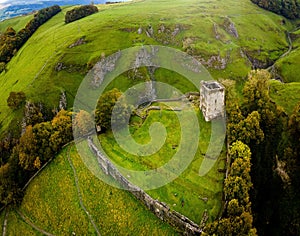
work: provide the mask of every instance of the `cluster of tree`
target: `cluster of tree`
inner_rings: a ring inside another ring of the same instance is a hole
[[[0,69],[4,69],[5,63],[9,62],[13,56],[24,44],[40,26],[56,14],[62,10],[58,5],[54,5],[54,6],[46,8],[40,10],[34,14],[34,18],[27,23],[26,26],[17,33],[12,27],[8,27],[6,31],[0,37]]]
[[[208,225],[204,231],[210,235],[246,235],[244,236],[256,235],[256,230],[253,226],[253,217],[251,211],[251,205],[249,193],[252,186],[250,173],[251,167],[251,161],[250,163],[251,155],[250,148],[239,140],[233,144],[228,151],[232,162],[228,176],[225,180],[224,189],[225,199],[226,203],[222,218]]]
[[[65,23],[69,23],[80,19],[95,13],[98,12],[98,8],[96,6],[92,5],[86,5],[78,7],[77,7],[67,12],[65,16]]]
[[[291,19],[300,18],[300,1],[298,0],[250,0],[254,3],[263,8],[273,12],[284,16]]]
[[[130,107],[122,96],[122,93],[117,89],[115,88],[105,93],[99,98],[95,112],[95,121],[97,126],[101,128],[101,130],[108,130],[112,128],[111,126],[113,125],[115,129],[119,129],[123,127],[126,123],[128,119],[126,118],[130,117],[131,112],[131,108]],[[113,111],[114,109],[114,113],[113,115]]]
[[[288,179],[284,179],[281,183],[281,190],[279,193],[279,203],[280,201],[278,213],[280,211],[279,220],[282,230],[281,229],[282,235],[300,235],[300,188],[299,190],[300,182],[300,126],[300,101],[295,108],[292,115],[289,118],[287,125],[287,129],[283,136],[282,144],[280,146],[285,147],[282,149],[284,153],[279,153],[282,162],[284,163],[285,167],[284,171],[286,171]]]
[[[12,203],[18,203],[22,198],[22,188],[33,174],[45,163],[51,158],[67,143],[73,139],[72,128],[72,113],[62,110],[50,121],[38,123],[34,125],[27,126],[25,131],[19,140],[3,140],[0,144],[0,148],[7,152],[1,154],[2,164],[0,168],[0,205],[6,205]]]
[[[227,137],[230,144],[241,141],[250,147],[252,153],[251,160],[251,169],[250,174],[253,187],[250,191],[251,206],[254,218],[254,223],[259,235],[300,235],[300,192],[299,188],[300,180],[300,163],[299,159],[300,153],[299,143],[300,133],[300,102],[296,107],[293,113],[290,117],[285,113],[283,109],[275,104],[269,96],[269,82],[270,76],[269,72],[262,70],[249,72],[248,78],[243,90],[243,101],[238,100],[234,90],[234,84],[225,80],[226,92],[227,132]]]

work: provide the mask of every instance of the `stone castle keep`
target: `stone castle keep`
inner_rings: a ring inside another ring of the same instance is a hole
[[[225,116],[224,115],[225,103],[225,88],[219,83],[215,81],[201,81],[200,96],[200,109],[201,109],[206,121],[210,121],[217,118]]]

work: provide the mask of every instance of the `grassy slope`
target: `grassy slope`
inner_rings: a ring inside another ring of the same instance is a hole
[[[101,12],[67,25],[64,22],[64,15],[68,8],[63,11],[39,28],[12,60],[8,65],[8,72],[0,74],[0,105],[1,109],[0,120],[4,122],[1,131],[6,129],[9,123],[16,115],[9,110],[5,103],[10,91],[16,91],[23,90],[29,99],[36,101],[42,101],[51,108],[57,106],[60,92],[66,90],[70,108],[71,107],[76,90],[86,72],[86,63],[93,63],[103,55],[108,55],[121,49],[142,44],[157,44],[157,40],[147,37],[145,33],[138,35],[137,30],[141,25],[144,29],[150,24],[154,27],[155,37],[161,40],[167,39],[170,41],[169,46],[180,48],[185,47],[190,48],[192,53],[207,59],[211,56],[220,54],[224,58],[226,54],[230,54],[230,63],[225,70],[211,70],[216,79],[221,77],[225,78],[242,79],[250,68],[246,58],[242,57],[240,52],[241,46],[249,51],[261,50],[261,57],[265,57],[269,51],[272,58],[281,54],[288,47],[283,30],[292,28],[290,22],[285,27],[280,24],[281,17],[263,10],[259,8],[247,0],[237,2],[232,0],[203,2],[194,0],[183,1],[179,0],[172,1],[148,0],[128,4],[108,6],[99,6]],[[176,25],[180,25],[184,29],[174,39],[170,40],[170,35],[158,35],[157,30],[162,23],[172,31]],[[224,19],[227,15],[234,22],[240,35],[238,39],[234,38],[224,30]],[[56,73],[54,69],[59,61],[70,67],[76,65],[77,70],[69,72],[70,68]],[[84,35],[89,43],[73,48],[67,47]],[[218,24],[218,30],[221,35],[221,40],[216,39],[213,30],[213,23]],[[131,33],[123,29],[133,29]],[[253,16],[257,19],[253,22]]]
[[[68,147],[62,151],[48,167],[31,183],[26,191],[24,199],[19,210],[26,216],[38,227],[48,232],[58,235],[70,235],[73,231],[78,235],[95,235],[94,229],[89,221],[87,216],[80,206],[74,181],[73,173],[67,159]],[[176,234],[172,228],[158,219],[134,198],[128,192],[116,189],[105,184],[90,173],[83,164],[81,159],[74,147],[70,147],[71,153],[71,158],[77,172],[79,180],[80,188],[83,194],[83,201],[88,211],[93,217],[98,228],[101,234],[106,235],[136,235],[142,232],[145,235],[172,235]],[[25,235],[30,235],[39,233],[26,224],[14,211],[10,211],[8,219],[8,235],[16,235],[15,232],[21,232]]]
[[[288,114],[292,114],[293,111],[296,105],[296,104],[300,102],[300,92],[299,94],[300,88],[300,83],[295,83],[283,84],[277,81],[270,81],[270,95],[273,100],[285,110]]]
[[[13,26],[14,30],[17,32],[26,26],[26,25],[33,17],[33,15],[26,15],[28,16],[24,16],[16,17],[11,19],[5,20],[0,23],[0,32],[2,33],[6,31],[7,27],[12,26]]]
[[[293,50],[288,56],[281,59],[276,63],[276,67],[279,73],[283,78],[284,82],[300,82],[300,75],[299,77],[300,71],[299,63],[300,59],[300,30],[296,30],[291,34],[293,47]],[[298,20],[298,24],[299,26],[299,22]]]
[[[166,203],[173,209],[184,214],[197,223],[200,223],[204,211],[207,210],[211,220],[215,219],[220,212],[221,206],[223,183],[224,174],[217,171],[224,168],[224,155],[222,154],[213,168],[205,177],[199,177],[199,168],[203,160],[203,156],[207,149],[210,138],[210,123],[206,123],[198,110],[199,121],[201,132],[198,147],[196,154],[188,168],[176,179],[172,182],[158,189],[149,191],[149,195]],[[181,128],[185,124],[179,124],[175,114],[169,111],[152,111],[143,124],[137,122],[132,129],[133,137],[137,143],[146,144],[150,141],[149,132],[149,128],[152,123],[158,121],[163,124],[167,131],[167,137],[161,149],[153,155],[142,157],[130,154],[123,150],[116,142],[112,133],[104,134],[100,136],[101,144],[104,150],[113,161],[119,165],[127,169],[139,170],[154,169],[164,165],[171,159],[178,150],[178,148],[175,149],[171,146],[181,144]],[[181,206],[181,198],[185,201],[184,207]],[[209,198],[206,203],[203,198]]]

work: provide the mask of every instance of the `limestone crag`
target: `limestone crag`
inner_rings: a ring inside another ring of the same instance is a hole
[[[107,73],[114,71],[116,64],[118,60],[121,56],[121,51],[118,52],[106,58],[101,59],[94,67],[92,73],[93,74],[91,83],[92,87],[99,87],[102,83]]]

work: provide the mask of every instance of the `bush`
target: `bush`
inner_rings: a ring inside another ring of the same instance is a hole
[[[25,93],[21,91],[22,92],[11,92],[7,100],[7,104],[12,110],[16,110],[22,106],[20,105],[23,105],[26,99]]]
[[[83,6],[77,7],[67,12],[65,16],[65,23],[69,23],[78,20],[87,16],[95,13],[98,12],[98,8],[96,6],[90,5],[85,5]]]

